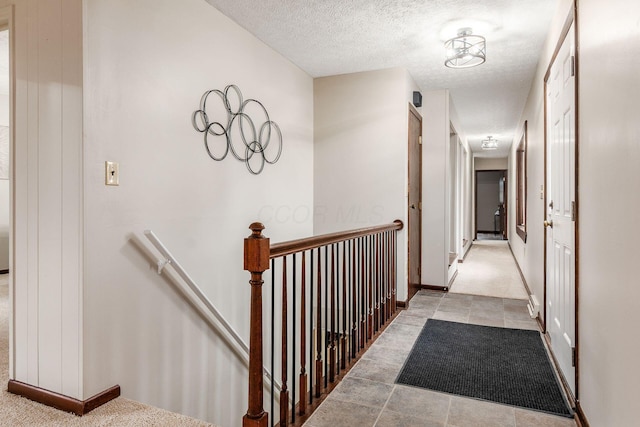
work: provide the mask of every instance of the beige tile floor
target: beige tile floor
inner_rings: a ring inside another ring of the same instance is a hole
[[[304,425],[310,427],[369,426],[478,427],[576,427],[574,420],[518,408],[396,384],[395,379],[427,319],[432,318],[492,326],[538,330],[537,323],[529,318],[526,309],[526,301],[479,296],[421,291],[410,301],[410,308],[400,313],[397,317]]]

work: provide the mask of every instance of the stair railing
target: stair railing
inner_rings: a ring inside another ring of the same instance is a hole
[[[246,365],[250,365],[249,347],[243,339],[224,317],[211,301],[202,291],[195,281],[186,271],[152,230],[145,230],[144,235],[159,253],[160,257],[153,253],[136,237],[138,244],[156,264],[158,275],[165,273],[174,284],[199,312],[211,327],[219,334]],[[263,367],[263,374],[267,379],[267,385],[279,390],[281,386],[278,381],[272,381],[271,371]],[[167,274],[167,266],[178,275]]]
[[[388,224],[274,244],[262,234],[265,225],[254,223],[249,227],[253,233],[244,241],[244,268],[251,273],[251,292],[249,386],[248,410],[243,419],[243,427],[266,427],[277,422],[282,426],[302,424],[361,356],[396,314],[397,266],[397,232],[404,227],[401,220]],[[281,386],[278,397],[272,386],[270,390],[270,415],[264,408],[264,386],[261,368],[264,364],[265,345],[271,362],[271,373],[280,379]],[[263,292],[264,278],[271,286],[265,290],[270,309],[263,313]],[[264,272],[270,269],[272,277],[263,277]],[[275,400],[279,400],[279,409],[275,409]],[[264,335],[270,336],[270,340],[263,340]]]

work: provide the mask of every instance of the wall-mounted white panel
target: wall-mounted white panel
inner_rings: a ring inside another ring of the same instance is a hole
[[[14,137],[14,238],[15,246],[13,271],[14,285],[12,370],[10,378],[76,398],[82,397],[80,356],[81,342],[81,238],[83,229],[81,213],[82,91],[82,13],[80,0],[31,0],[14,3],[12,68],[15,72]]]

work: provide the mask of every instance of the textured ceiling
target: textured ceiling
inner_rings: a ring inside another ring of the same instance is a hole
[[[206,0],[212,5],[311,75],[317,77],[395,67],[405,67],[423,91],[449,88],[463,129],[473,150],[480,156],[501,157],[506,156],[524,105],[557,0],[272,0]],[[461,27],[469,27],[487,39],[487,61],[483,65],[468,69],[449,69],[444,66],[444,41],[454,36]],[[479,145],[489,134],[500,141],[500,149],[483,153]]]

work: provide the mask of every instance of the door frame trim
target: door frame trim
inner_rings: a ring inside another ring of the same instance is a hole
[[[544,198],[543,221],[546,220],[548,196],[547,192],[548,184],[547,180],[548,176],[548,115],[547,94],[548,80],[550,76],[552,67],[558,55],[561,48],[573,25],[575,66],[575,91],[574,96],[575,118],[575,163],[574,168],[576,213],[575,220],[575,245],[574,249],[575,293],[574,305],[575,309],[574,323],[575,333],[575,376],[574,380],[575,390],[574,395],[566,383],[563,373],[558,369],[565,389],[574,407],[579,404],[580,343],[579,324],[579,247],[579,193],[579,104],[579,37],[577,13],[577,0],[574,0],[569,14],[566,19],[545,73],[543,86],[544,122]],[[547,232],[543,228],[543,276],[544,298],[544,316],[542,324],[544,334],[548,339],[548,332],[546,328],[548,311],[547,260],[548,256],[547,249]],[[549,343],[549,349],[553,356],[553,351]]]

